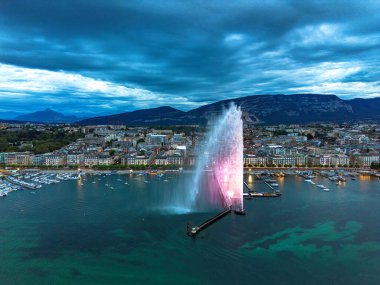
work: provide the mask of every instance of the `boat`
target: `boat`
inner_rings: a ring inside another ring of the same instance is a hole
[[[323,185],[319,185],[321,184],[317,185],[316,186],[322,189],[323,189],[327,188]]]
[[[273,187],[278,187],[280,185],[277,183],[271,183],[270,185]]]
[[[329,189],[325,187],[325,188],[322,189],[322,191],[330,191],[330,189]]]

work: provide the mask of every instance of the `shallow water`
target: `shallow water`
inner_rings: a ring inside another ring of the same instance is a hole
[[[378,221],[380,214],[380,180],[367,177],[338,186],[321,177],[318,182],[327,186],[332,190],[327,193],[295,176],[279,180],[279,187],[283,194],[281,198],[261,198],[245,201],[246,216],[229,215],[203,232],[194,240],[185,235],[186,222],[199,223],[217,212],[201,213],[187,213],[177,205],[173,208],[168,206],[175,191],[184,191],[188,173],[158,177],[121,175],[101,176],[87,176],[82,185],[76,181],[68,181],[42,187],[34,194],[26,190],[11,193],[8,197],[0,199],[0,284],[150,284],[367,284],[380,284],[380,229]],[[267,191],[269,187],[258,181],[250,184],[258,191]]]

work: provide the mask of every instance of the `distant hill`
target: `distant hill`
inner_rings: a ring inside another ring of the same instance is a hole
[[[80,124],[85,125],[111,124],[118,125],[116,124],[136,125],[140,126],[147,125],[169,125],[182,124],[182,117],[187,113],[168,106],[164,106],[162,107],[147,109],[139,110],[112,115],[107,116],[103,116],[92,118],[86,119],[79,122]]]
[[[66,116],[58,112],[54,111],[50,109],[45,109],[45,110],[17,116],[14,120],[27,122],[31,122],[52,123],[69,123],[74,122],[79,120],[81,118],[79,118],[75,116]]]
[[[234,102],[242,108],[244,120],[252,123],[279,124],[321,122],[336,122],[362,120],[375,120],[380,121],[380,98],[343,100],[334,95],[308,94],[280,95],[256,95],[220,101],[210,104],[185,112],[167,106],[157,108],[141,110],[107,116],[97,117],[80,121],[79,123],[83,125],[110,124],[141,125],[168,125],[205,124],[207,120],[218,114],[232,102]]]

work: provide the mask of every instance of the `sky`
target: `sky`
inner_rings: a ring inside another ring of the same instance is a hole
[[[334,94],[343,99],[380,97],[380,0],[352,1],[292,1],[288,0],[274,1],[236,0],[232,1],[196,0],[177,1],[71,0],[60,1],[42,0],[0,0],[0,117],[50,108],[63,113],[84,116],[115,113],[167,105],[183,110],[193,109],[202,105],[225,99],[262,94],[286,94],[305,93]]]

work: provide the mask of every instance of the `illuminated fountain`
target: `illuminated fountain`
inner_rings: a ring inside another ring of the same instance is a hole
[[[170,190],[169,195],[165,196],[165,209],[175,213],[185,213],[201,211],[220,210],[232,210],[239,214],[244,214],[243,205],[243,131],[242,114],[240,108],[233,104],[231,104],[228,109],[224,110],[222,114],[209,124],[209,128],[203,141],[197,143],[197,155],[195,171],[192,175],[182,178],[187,180],[185,184],[185,189],[183,189],[184,184],[179,185]]]
[[[206,135],[205,140],[198,148],[196,169],[193,179],[192,188],[188,192],[189,197],[187,206],[195,210],[200,210],[212,206],[226,209],[230,208],[236,212],[243,211],[243,131],[242,114],[240,108],[233,104],[227,109],[212,124]]]

